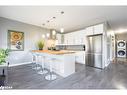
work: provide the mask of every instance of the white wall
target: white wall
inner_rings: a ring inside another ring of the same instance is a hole
[[[28,24],[23,23],[16,21],[7,19],[0,17],[0,48],[7,48],[7,34],[8,30],[12,30],[24,32],[24,51],[15,51],[11,52],[9,56],[9,60],[10,64],[14,64],[27,62],[31,61],[31,53],[28,52],[31,50],[36,49],[36,44],[39,39],[41,39],[42,35],[43,34],[45,34],[50,31],[48,29],[44,29],[40,27]]]

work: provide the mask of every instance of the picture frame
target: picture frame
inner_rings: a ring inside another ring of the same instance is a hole
[[[12,51],[24,51],[24,32],[17,31],[13,30],[8,30],[8,49],[10,49]]]

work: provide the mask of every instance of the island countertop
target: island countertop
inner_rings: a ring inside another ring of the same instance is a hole
[[[75,51],[62,50],[58,51],[46,50],[32,50],[32,52],[45,53],[58,55],[66,54],[75,53]]]

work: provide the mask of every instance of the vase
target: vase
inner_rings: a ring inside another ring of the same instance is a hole
[[[39,50],[43,50],[43,48],[39,48]]]

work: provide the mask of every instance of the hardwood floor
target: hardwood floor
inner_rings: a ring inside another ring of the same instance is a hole
[[[76,64],[76,73],[69,76],[70,77],[63,78],[59,76],[58,79],[57,79],[53,81],[48,81],[44,79],[44,75],[38,75],[36,71],[32,69],[32,64],[25,65],[13,67],[10,67],[8,71],[9,73],[9,85],[14,87],[12,88],[15,89],[127,89],[127,64],[119,63],[115,63],[117,64],[111,64],[106,68],[104,70],[98,69],[91,67],[86,66],[81,64]]]

